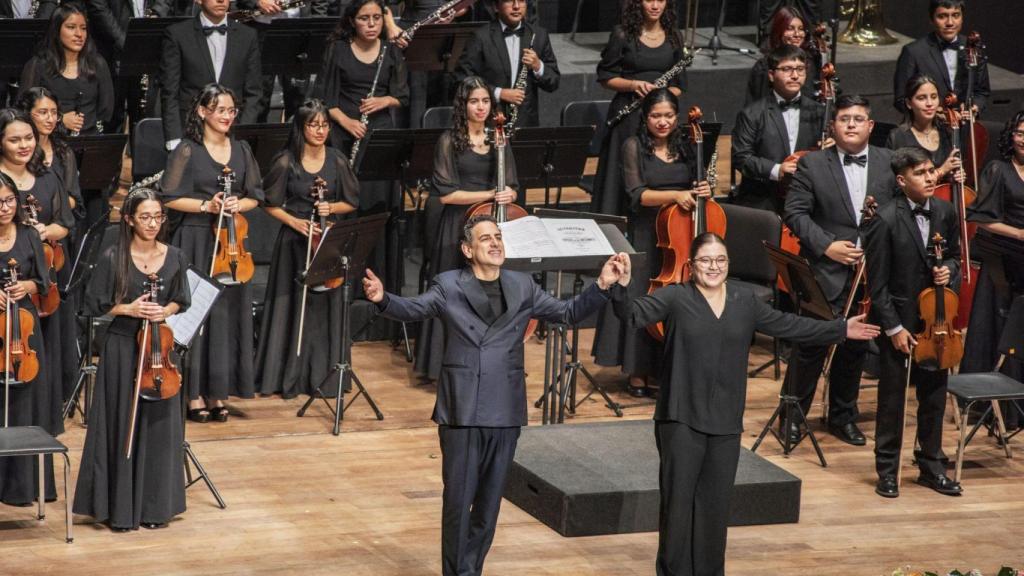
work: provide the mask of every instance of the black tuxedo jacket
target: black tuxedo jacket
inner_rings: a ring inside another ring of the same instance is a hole
[[[875,218],[864,223],[862,227],[867,265],[867,279],[871,297],[871,318],[886,331],[901,325],[912,333],[921,330],[917,299],[921,291],[932,286],[932,267],[934,263],[927,251],[908,201],[902,194],[898,194],[888,205],[880,208]],[[942,265],[948,266],[951,272],[951,287],[957,289],[960,282],[959,265],[960,246],[956,212],[952,204],[934,196],[930,201],[930,238],[939,233],[947,242]],[[952,318],[956,311],[947,309],[948,318]]]
[[[563,301],[548,295],[528,274],[505,270],[500,273],[500,282],[507,310],[495,319],[487,296],[469,268],[443,272],[435,277],[427,291],[417,297],[406,298],[390,294],[379,305],[382,316],[404,322],[420,321],[437,316],[444,320],[446,337],[442,370],[438,381],[433,420],[439,425],[493,427],[526,426],[527,419],[523,337],[531,317],[558,323],[573,324],[597,311],[608,302],[608,295],[593,284],[573,299]]]
[[[235,105],[241,109],[238,124],[255,123],[259,112],[258,102],[262,94],[261,83],[260,51],[256,31],[228,18],[227,48],[220,78],[215,78],[213,64],[199,17],[192,19],[169,26],[164,35],[160,80],[162,89],[161,100],[164,136],[167,141],[182,138],[183,126],[193,99],[207,84],[217,82],[233,90],[239,100]]]
[[[90,22],[90,28],[102,52],[106,54],[114,54],[123,49],[129,20],[134,17],[134,9],[132,0],[90,0],[87,5]],[[145,0],[145,11],[161,17],[169,16],[171,12],[171,0]]]
[[[39,0],[39,5],[34,19],[49,19],[58,5],[58,0]],[[11,0],[0,0],[0,18],[14,18],[13,6]]]
[[[784,161],[790,154],[787,127],[773,91],[767,96],[751,104],[739,112],[733,132],[731,153],[733,166],[738,168],[743,177],[739,187],[739,203],[769,209],[774,208],[771,204],[778,193],[778,182],[770,180],[771,171],[775,165]],[[823,108],[821,104],[806,96],[800,96],[800,120],[795,151],[808,150],[815,146],[820,136]]]
[[[824,254],[832,241],[848,241],[856,243],[860,237],[857,221],[861,206],[853,206],[838,151],[832,147],[825,150],[812,152],[801,158],[786,197],[784,219],[787,225],[799,239],[801,244],[801,255],[808,259],[824,294],[836,309],[842,306],[841,297],[852,276],[853,267],[835,261]],[[892,199],[896,190],[895,179],[890,166],[892,152],[884,148],[869,146],[866,196],[873,196],[881,207]]]
[[[495,20],[488,25],[478,29],[461,54],[456,72],[456,80],[460,81],[466,77],[475,75],[482,77],[491,87],[511,88],[511,72],[508,51],[499,21]],[[550,93],[558,88],[560,73],[547,31],[538,25],[524,22],[525,30],[520,42],[522,48],[529,47],[532,39],[533,49],[543,62],[543,75],[537,79],[532,71],[527,74],[526,97],[519,111],[518,126],[535,126],[539,124],[538,88]],[[523,65],[519,62],[516,72]]]
[[[964,103],[967,92],[968,70],[966,56],[966,38],[961,34],[955,87],[951,81],[937,36],[931,33],[904,46],[901,51],[894,76],[894,105],[900,113],[906,113],[905,97],[904,90],[909,79],[918,74],[928,75],[937,82],[940,101],[951,91],[955,92],[960,103]],[[974,101],[980,111],[984,111],[991,93],[987,63],[982,60],[977,68],[973,90]]]

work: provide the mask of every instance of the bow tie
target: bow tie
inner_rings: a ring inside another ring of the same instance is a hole
[[[522,38],[526,27],[521,24],[517,28],[513,29],[506,26],[503,31],[503,37],[508,37],[514,35]]]
[[[843,162],[844,166],[848,166],[852,164],[856,164],[861,167],[866,167],[867,161],[867,155],[858,155],[860,156],[844,155]]]
[[[780,111],[784,112],[790,109],[800,110],[800,98],[798,97],[788,102],[780,100],[777,101],[777,105]]]
[[[202,29],[204,35],[208,37],[214,33],[218,33],[222,35],[226,35],[228,28],[227,23],[215,26],[203,26]]]
[[[951,50],[958,51],[960,48],[960,42],[959,38],[955,39],[951,41],[946,41],[940,38],[939,37],[938,42],[940,50]]]
[[[917,216],[923,216],[927,219],[930,219],[931,214],[931,210],[915,204],[912,210],[912,215]]]

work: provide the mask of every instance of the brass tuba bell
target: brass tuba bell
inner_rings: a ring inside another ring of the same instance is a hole
[[[855,9],[852,15],[848,27],[841,35],[840,42],[865,46],[878,46],[891,44],[899,42],[888,33],[884,23],[882,0],[857,0]]]

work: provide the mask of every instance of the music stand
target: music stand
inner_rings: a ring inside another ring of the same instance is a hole
[[[155,74],[159,72],[162,53],[164,31],[170,25],[190,19],[186,17],[164,17],[150,18],[130,18],[121,55],[117,75],[124,77],[140,77],[146,74]]]
[[[816,280],[807,260],[803,258],[789,253],[767,242],[762,242],[768,255],[792,298],[797,314],[813,316],[825,320],[835,319],[835,315]],[[770,431],[783,448],[786,457],[805,437],[809,437],[822,467],[828,467],[825,457],[800,405],[799,398],[794,395],[792,390],[796,376],[785,379],[785,390],[779,396],[779,404],[751,448],[754,453]],[[784,413],[785,428],[794,422],[794,410],[799,417],[799,423],[805,424],[805,430],[795,442],[791,443],[788,429],[782,430],[781,435],[773,429],[774,422]],[[790,363],[790,369],[794,369],[794,364]]]
[[[540,187],[544,188],[544,207],[550,206],[550,191],[553,186],[559,189],[555,204],[557,208],[561,201],[561,187],[566,186],[577,186],[584,170],[587,159],[589,145],[595,130],[595,126],[559,126],[555,127],[526,127],[515,130],[511,140],[511,147],[515,160],[520,190]]]
[[[319,397],[334,415],[333,435],[340,435],[340,423],[344,413],[360,396],[364,396],[379,420],[383,420],[383,415],[353,369],[351,362],[351,304],[353,296],[352,284],[362,277],[367,257],[377,243],[389,216],[386,212],[361,218],[342,221],[331,226],[324,234],[307,270],[301,274],[301,281],[308,286],[315,286],[329,279],[342,277],[342,336],[341,357],[324,379],[311,393],[307,400],[297,413],[297,417],[302,417],[313,402]],[[329,403],[321,389],[335,377],[337,381],[334,407]],[[348,404],[344,404],[344,388],[354,382],[358,390]]]
[[[209,315],[214,303],[219,296],[224,287],[191,265],[186,272],[191,298],[191,304],[187,310],[167,318],[166,323],[172,328],[176,347],[181,358],[183,377],[181,395],[181,411],[183,438],[184,461],[186,474],[186,489],[202,479],[215,498],[220,508],[225,510],[226,504],[209,475],[193,451],[184,436],[187,420],[190,361],[189,351],[193,340],[199,334]],[[195,466],[198,475],[193,478],[191,466]]]
[[[122,157],[127,141],[127,135],[122,133],[111,133],[109,134],[86,135],[67,139],[67,144],[75,153],[79,170],[79,179],[80,187],[85,190],[101,190],[107,188],[113,180],[119,176],[120,164],[109,159]]]
[[[12,79],[16,82],[20,78],[23,67],[37,52],[38,45],[45,35],[49,21],[42,19],[0,19],[0,54],[4,55],[0,60],[0,78]]]
[[[710,38],[706,48],[711,51],[710,56],[712,60],[712,65],[717,66],[718,53],[723,50],[736,52],[742,54],[753,55],[755,50],[744,48],[739,48],[731,47],[722,43],[720,33],[724,25],[726,13],[726,0],[718,0],[718,13],[716,19],[712,37]],[[686,75],[684,70],[683,75]]]
[[[261,28],[263,47],[273,47],[272,51],[265,48],[261,50],[261,74],[266,75],[287,75],[298,76],[319,73],[325,56],[330,48],[327,44],[327,38],[338,22],[336,18],[316,17],[302,18],[274,18],[269,25]]]
[[[405,61],[409,72],[418,71],[431,72],[436,71],[453,72],[461,54],[469,40],[478,28],[485,26],[486,22],[470,22],[466,23],[434,24],[422,27],[416,33],[404,52]]]
[[[269,167],[277,154],[283,150],[287,143],[289,132],[291,128],[291,123],[264,123],[260,124],[241,124],[234,127],[232,133],[236,140],[246,141],[250,146],[257,164],[262,167]]]

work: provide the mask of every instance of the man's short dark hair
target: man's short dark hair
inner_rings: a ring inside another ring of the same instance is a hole
[[[770,70],[774,70],[783,62],[792,60],[796,60],[806,65],[808,59],[805,51],[799,47],[786,44],[770,52],[767,57],[767,65]]]
[[[929,7],[929,18],[933,18],[936,12],[939,8],[956,9],[963,11],[964,4],[964,0],[930,0]]]
[[[853,107],[858,106],[864,107],[868,112],[868,116],[870,117],[871,106],[869,100],[859,95],[842,95],[837,98],[834,108],[833,120],[840,111]]]
[[[480,214],[471,217],[466,221],[463,227],[461,241],[467,244],[471,244],[473,239],[473,229],[479,224],[485,222],[490,222],[497,225],[497,222],[495,218],[489,214]]]
[[[891,168],[896,175],[900,175],[906,170],[915,168],[927,162],[933,162],[929,153],[920,147],[913,146],[911,147],[903,147],[894,151],[891,162]]]

